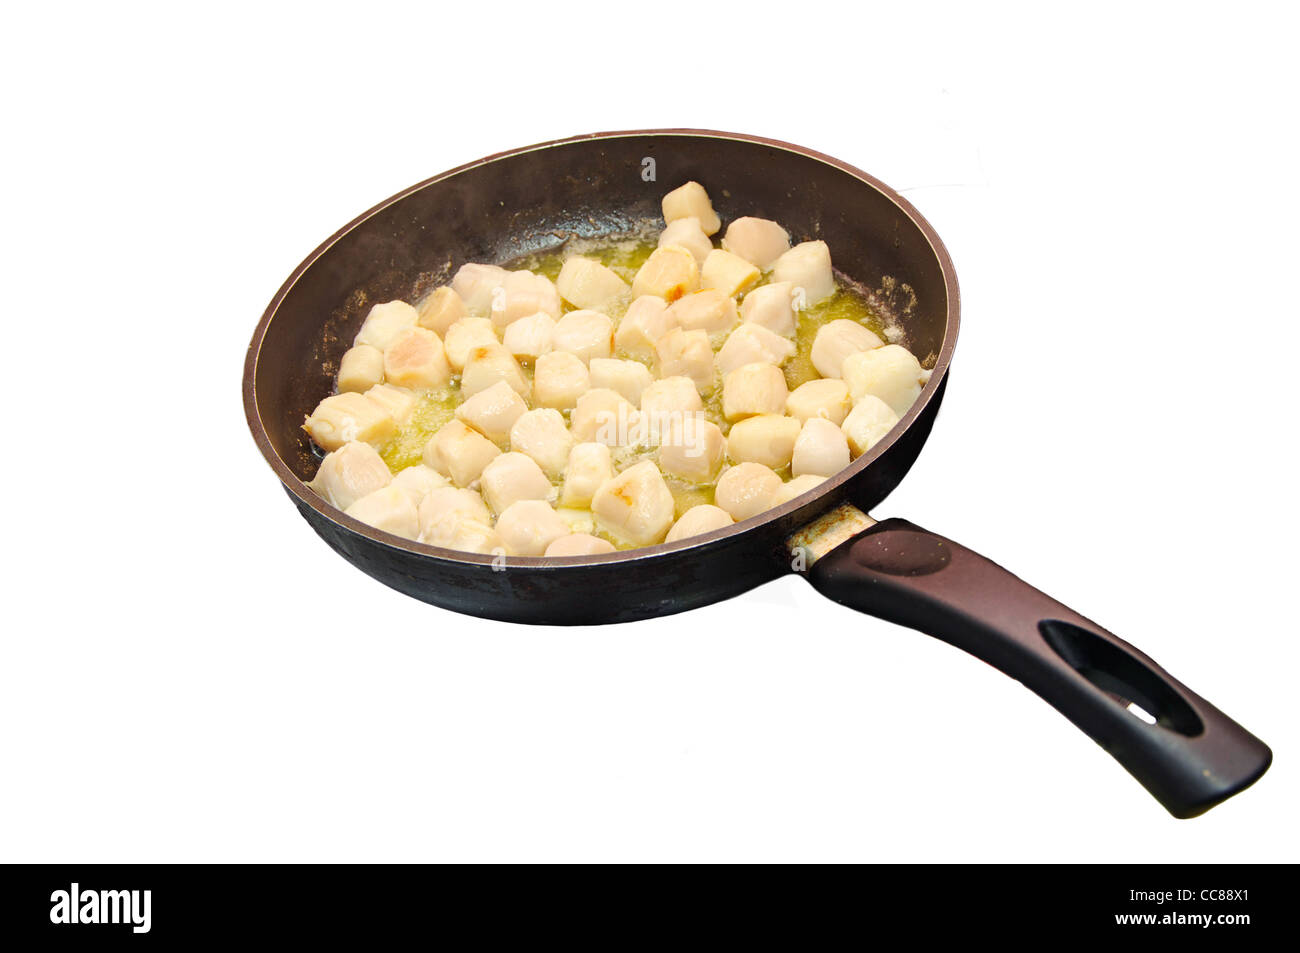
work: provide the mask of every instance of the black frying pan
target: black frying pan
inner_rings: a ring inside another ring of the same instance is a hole
[[[935,232],[907,201],[859,169],[805,148],[745,135],[693,130],[598,133],[502,153],[434,177],[380,204],[336,233],[299,266],[270,303],[249,345],[243,385],[246,415],[255,440],[301,513],[331,548],[376,579],[408,595],[459,612],[513,622],[583,624],[627,621],[672,613],[728,598],[787,572],[801,571],[817,589],[842,604],[923,631],[958,646],[1023,682],[1101,744],[1176,817],[1193,817],[1247,787],[1264,773],[1272,758],[1267,746],[1174,679],[1146,655],[972,551],[902,520],[873,521],[864,514],[895,487],[920,452],[942,399],[958,329],[959,293],[951,260]],[[733,526],[681,542],[600,556],[512,558],[494,568],[491,557],[430,547],[375,530],[331,507],[305,485],[319,462],[300,424],[330,391],[339,362],[371,304],[397,298],[413,300],[445,281],[466,261],[501,262],[577,237],[625,233],[658,214],[662,193],[691,178],[704,184],[723,219],[753,213],[780,221],[796,240],[826,239],[840,271],[878,293],[878,303],[904,324],[910,349],[934,370],[920,397],[891,434],[835,477],[789,503]]]

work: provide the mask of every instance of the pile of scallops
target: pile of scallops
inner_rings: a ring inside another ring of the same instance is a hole
[[[566,257],[557,278],[487,264],[467,263],[416,306],[398,300],[374,305],[340,364],[336,392],[319,403],[303,427],[326,454],[310,487],[344,513],[390,534],[453,550],[510,556],[591,555],[695,537],[755,516],[811,490],[883,438],[917,398],[927,375],[913,354],[853,320],[832,320],[818,329],[809,356],[820,377],[789,390],[782,367],[795,353],[799,315],[837,291],[828,245],[821,240],[795,244],[778,222],[747,216],[731,222],[717,247],[712,243],[722,224],[701,184],[690,181],[663,197],[664,230],[630,284],[614,270],[580,253]],[[378,451],[407,427],[423,393],[453,391],[455,414],[429,437],[420,463],[392,473]],[[713,488],[713,500],[676,513],[673,488]]]

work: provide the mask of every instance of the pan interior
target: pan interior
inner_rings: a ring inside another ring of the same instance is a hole
[[[643,133],[579,139],[543,146],[476,163],[418,186],[363,216],[322,247],[288,283],[268,314],[255,366],[254,390],[257,416],[276,455],[300,481],[312,478],[319,460],[300,424],[317,403],[331,392],[340,361],[372,304],[399,298],[412,302],[446,281],[466,262],[507,262],[575,239],[634,234],[659,217],[662,194],[690,179],[703,183],[724,221],[746,214],[779,220],[794,240],[827,240],[837,269],[873,296],[873,304],[905,328],[908,346],[930,367],[941,353],[947,328],[949,285],[939,249],[903,208],[871,182],[825,159],[777,144],[705,133]]]

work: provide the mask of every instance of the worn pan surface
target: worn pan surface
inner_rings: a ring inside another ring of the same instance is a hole
[[[598,133],[502,153],[434,177],[385,201],[340,230],[302,263],[271,301],[250,343],[244,374],[245,413],[259,447],[304,518],[336,552],[383,583],[423,601],[473,615],[515,622],[576,624],[627,621],[681,611],[735,595],[786,572],[806,570],[809,581],[840,603],[912,626],[960,646],[1023,681],[1106,747],[1177,816],[1193,816],[1247,786],[1263,773],[1272,757],[1266,746],[1176,681],[1142,653],[969,550],[901,520],[876,524],[863,514],[895,488],[921,450],[942,398],[959,326],[959,295],[953,264],[935,232],[908,202],[863,171],[809,149],[752,136],[696,130]],[[658,215],[662,193],[691,178],[704,184],[724,221],[746,213],[779,220],[797,241],[818,238],[828,241],[838,270],[865,288],[907,330],[907,345],[934,371],[918,400],[886,439],[814,491],[760,516],[688,541],[593,557],[494,559],[420,544],[378,531],[332,508],[306,486],[319,462],[300,423],[330,390],[339,362],[372,304],[396,298],[414,301],[470,261],[502,262],[579,237],[624,234]],[[1155,721],[1149,725],[1131,712],[1134,707]]]

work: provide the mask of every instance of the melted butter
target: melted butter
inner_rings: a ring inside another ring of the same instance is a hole
[[[397,434],[380,452],[380,456],[394,474],[403,469],[421,462],[424,447],[433,434],[453,417],[455,408],[460,402],[459,387],[449,386],[441,389],[424,392],[419,395],[410,419],[399,429]]]
[[[711,484],[706,486],[686,484],[674,478],[668,477],[667,482],[674,499],[674,520],[678,519],[688,510],[695,506],[714,503],[714,488]]]
[[[557,278],[566,258],[578,256],[594,259],[614,271],[630,285],[637,272],[657,246],[655,241],[645,238],[634,237],[604,241],[582,240],[569,242],[562,249],[534,254],[512,262],[506,267],[523,268],[545,275],[553,281]]]
[[[828,322],[840,319],[851,320],[863,324],[888,343],[885,322],[868,304],[863,295],[855,289],[837,280],[837,289],[831,297],[798,314],[796,320],[796,352],[783,366],[788,388],[793,391],[797,386],[820,377],[811,361],[811,350],[817,331]]]

